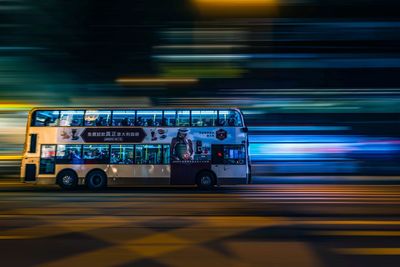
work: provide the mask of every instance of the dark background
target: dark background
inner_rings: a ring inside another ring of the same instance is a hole
[[[238,5],[236,1],[207,4],[200,0],[167,0],[101,1],[76,0],[60,1],[9,0],[0,2],[0,157],[3,170],[18,170],[13,161],[21,153],[24,140],[24,129],[27,111],[34,106],[173,106],[189,105],[236,106],[242,109],[250,127],[251,153],[257,175],[294,174],[398,174],[400,149],[399,126],[400,98],[399,79],[400,57],[399,53],[400,25],[398,12],[400,3],[394,0],[371,1],[363,0],[344,1],[286,0],[267,1],[263,4]],[[120,77],[155,79],[195,79],[194,83],[166,82],[134,83],[126,84],[115,81]]]

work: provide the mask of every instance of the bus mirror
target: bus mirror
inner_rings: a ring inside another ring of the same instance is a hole
[[[248,133],[248,127],[244,127],[243,129],[242,127],[242,131],[245,133]]]

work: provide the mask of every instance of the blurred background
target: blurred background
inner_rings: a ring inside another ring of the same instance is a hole
[[[27,113],[34,106],[130,106],[134,107],[165,106],[233,106],[241,108],[250,130],[250,150],[254,176],[260,177],[298,175],[334,175],[339,178],[351,175],[400,175],[400,169],[400,2],[396,0],[171,0],[122,0],[106,1],[84,0],[0,0],[0,175],[4,177],[17,176],[23,146]]]

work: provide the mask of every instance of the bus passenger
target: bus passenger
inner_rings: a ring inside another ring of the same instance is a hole
[[[105,122],[103,117],[99,117],[96,121],[96,126],[105,126]]]
[[[46,117],[46,119],[44,121],[44,126],[50,126],[48,125],[52,122],[51,121],[50,117]]]
[[[125,117],[121,122],[121,126],[129,126],[129,121],[127,117]]]
[[[231,115],[228,120],[228,126],[235,126],[236,124],[236,120],[234,116],[235,115]]]
[[[143,118],[142,117],[138,117],[137,121],[137,125],[140,126],[145,126],[145,123]]]

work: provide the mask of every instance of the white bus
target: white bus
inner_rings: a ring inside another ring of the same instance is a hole
[[[245,126],[242,113],[237,109],[212,109],[190,108],[186,109],[112,108],[36,108],[29,113],[25,146],[21,169],[21,180],[28,183],[45,184],[57,184],[65,189],[72,189],[83,184],[91,189],[100,189],[108,186],[129,185],[197,185],[204,188],[209,188],[216,185],[239,184],[249,183],[250,173],[247,130]]]

